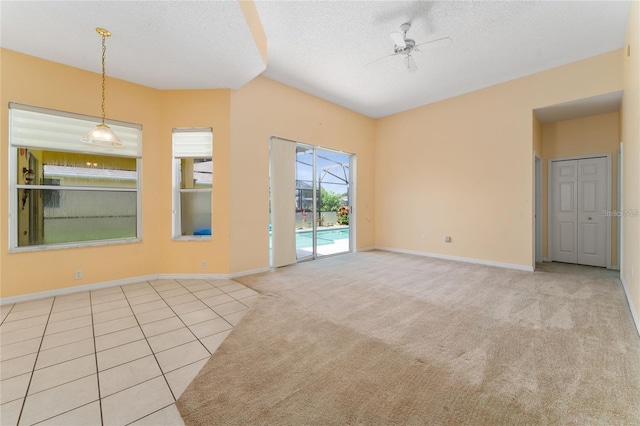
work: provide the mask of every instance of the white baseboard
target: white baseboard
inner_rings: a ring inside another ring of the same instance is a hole
[[[80,292],[97,290],[110,287],[137,283],[143,281],[157,280],[159,275],[147,275],[137,277],[108,281],[97,283],[68,287],[16,296],[0,298],[0,305],[19,303],[50,297],[67,295]]]
[[[514,269],[529,272],[533,272],[535,268],[529,266],[491,261],[479,259],[454,256],[425,252],[377,246],[376,249],[381,250],[421,256],[462,262],[510,269]]]
[[[184,279],[184,280],[191,279],[210,279],[214,280],[219,279],[229,279],[229,274],[158,274],[158,279],[177,279],[175,280]]]
[[[364,247],[356,250],[356,252],[364,252],[374,250],[378,249],[377,248],[376,246],[370,246],[368,247]]]
[[[271,269],[267,267],[254,270],[245,271],[229,274],[155,274],[102,282],[75,286],[15,296],[0,298],[0,306],[3,305],[26,302],[34,300],[57,296],[61,296],[80,292],[97,290],[115,286],[119,286],[137,283],[144,281],[151,281],[161,279],[209,279],[213,280],[222,279],[227,279],[268,271]]]
[[[640,337],[640,320],[637,315],[627,286],[626,281],[622,273],[620,275],[620,279],[622,283],[625,294],[632,317],[638,334]]]
[[[229,278],[234,278],[249,275],[261,273],[271,271],[271,267],[263,267],[265,268],[260,268],[252,270],[248,270],[229,274]]]

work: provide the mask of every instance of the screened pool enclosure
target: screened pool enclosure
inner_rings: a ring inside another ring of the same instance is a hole
[[[352,176],[354,158],[352,154],[321,148],[272,137],[271,144],[271,214],[272,236],[270,242],[273,249],[273,267],[327,255],[350,252],[352,243],[351,221],[353,191]]]

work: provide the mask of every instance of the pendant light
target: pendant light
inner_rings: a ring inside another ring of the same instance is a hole
[[[102,122],[96,125],[91,131],[81,138],[81,141],[88,144],[112,147],[123,147],[124,145],[111,129],[105,123],[105,64],[106,46],[105,41],[106,37],[110,37],[111,33],[107,30],[103,28],[96,28],[97,33],[102,36]]]

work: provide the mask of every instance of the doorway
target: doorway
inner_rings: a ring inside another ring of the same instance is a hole
[[[311,145],[273,137],[271,141],[270,178],[270,202],[271,212],[270,235],[271,267],[278,267],[321,257],[352,252],[354,245],[354,204],[355,186],[354,178],[355,155]]]
[[[543,261],[542,240],[542,160],[536,155],[534,155],[534,233],[535,237],[534,242],[535,263],[539,263]]]
[[[351,170],[352,154],[329,150],[304,144],[298,143],[296,149],[296,186],[295,190],[296,206],[296,221],[295,225],[296,241],[296,261],[306,260],[334,254],[345,253],[351,251],[351,229],[350,225],[351,211]]]
[[[611,258],[610,249],[610,219],[606,214],[610,206],[610,158],[604,155],[595,157],[571,158],[550,160],[549,169],[549,236],[551,260],[561,262],[603,267],[610,267]]]

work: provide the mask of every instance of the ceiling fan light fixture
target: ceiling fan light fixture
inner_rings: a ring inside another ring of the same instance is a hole
[[[416,71],[417,71],[418,68],[416,63],[413,57],[409,54],[410,55],[406,55],[406,61],[405,59],[406,65],[406,69],[407,67],[408,72],[412,73]]]
[[[106,45],[105,41],[106,37],[110,37],[111,33],[106,29],[97,27],[96,32],[102,36],[102,117],[102,121],[84,136],[80,139],[83,143],[108,147],[124,147],[124,144],[105,122],[105,67]]]

